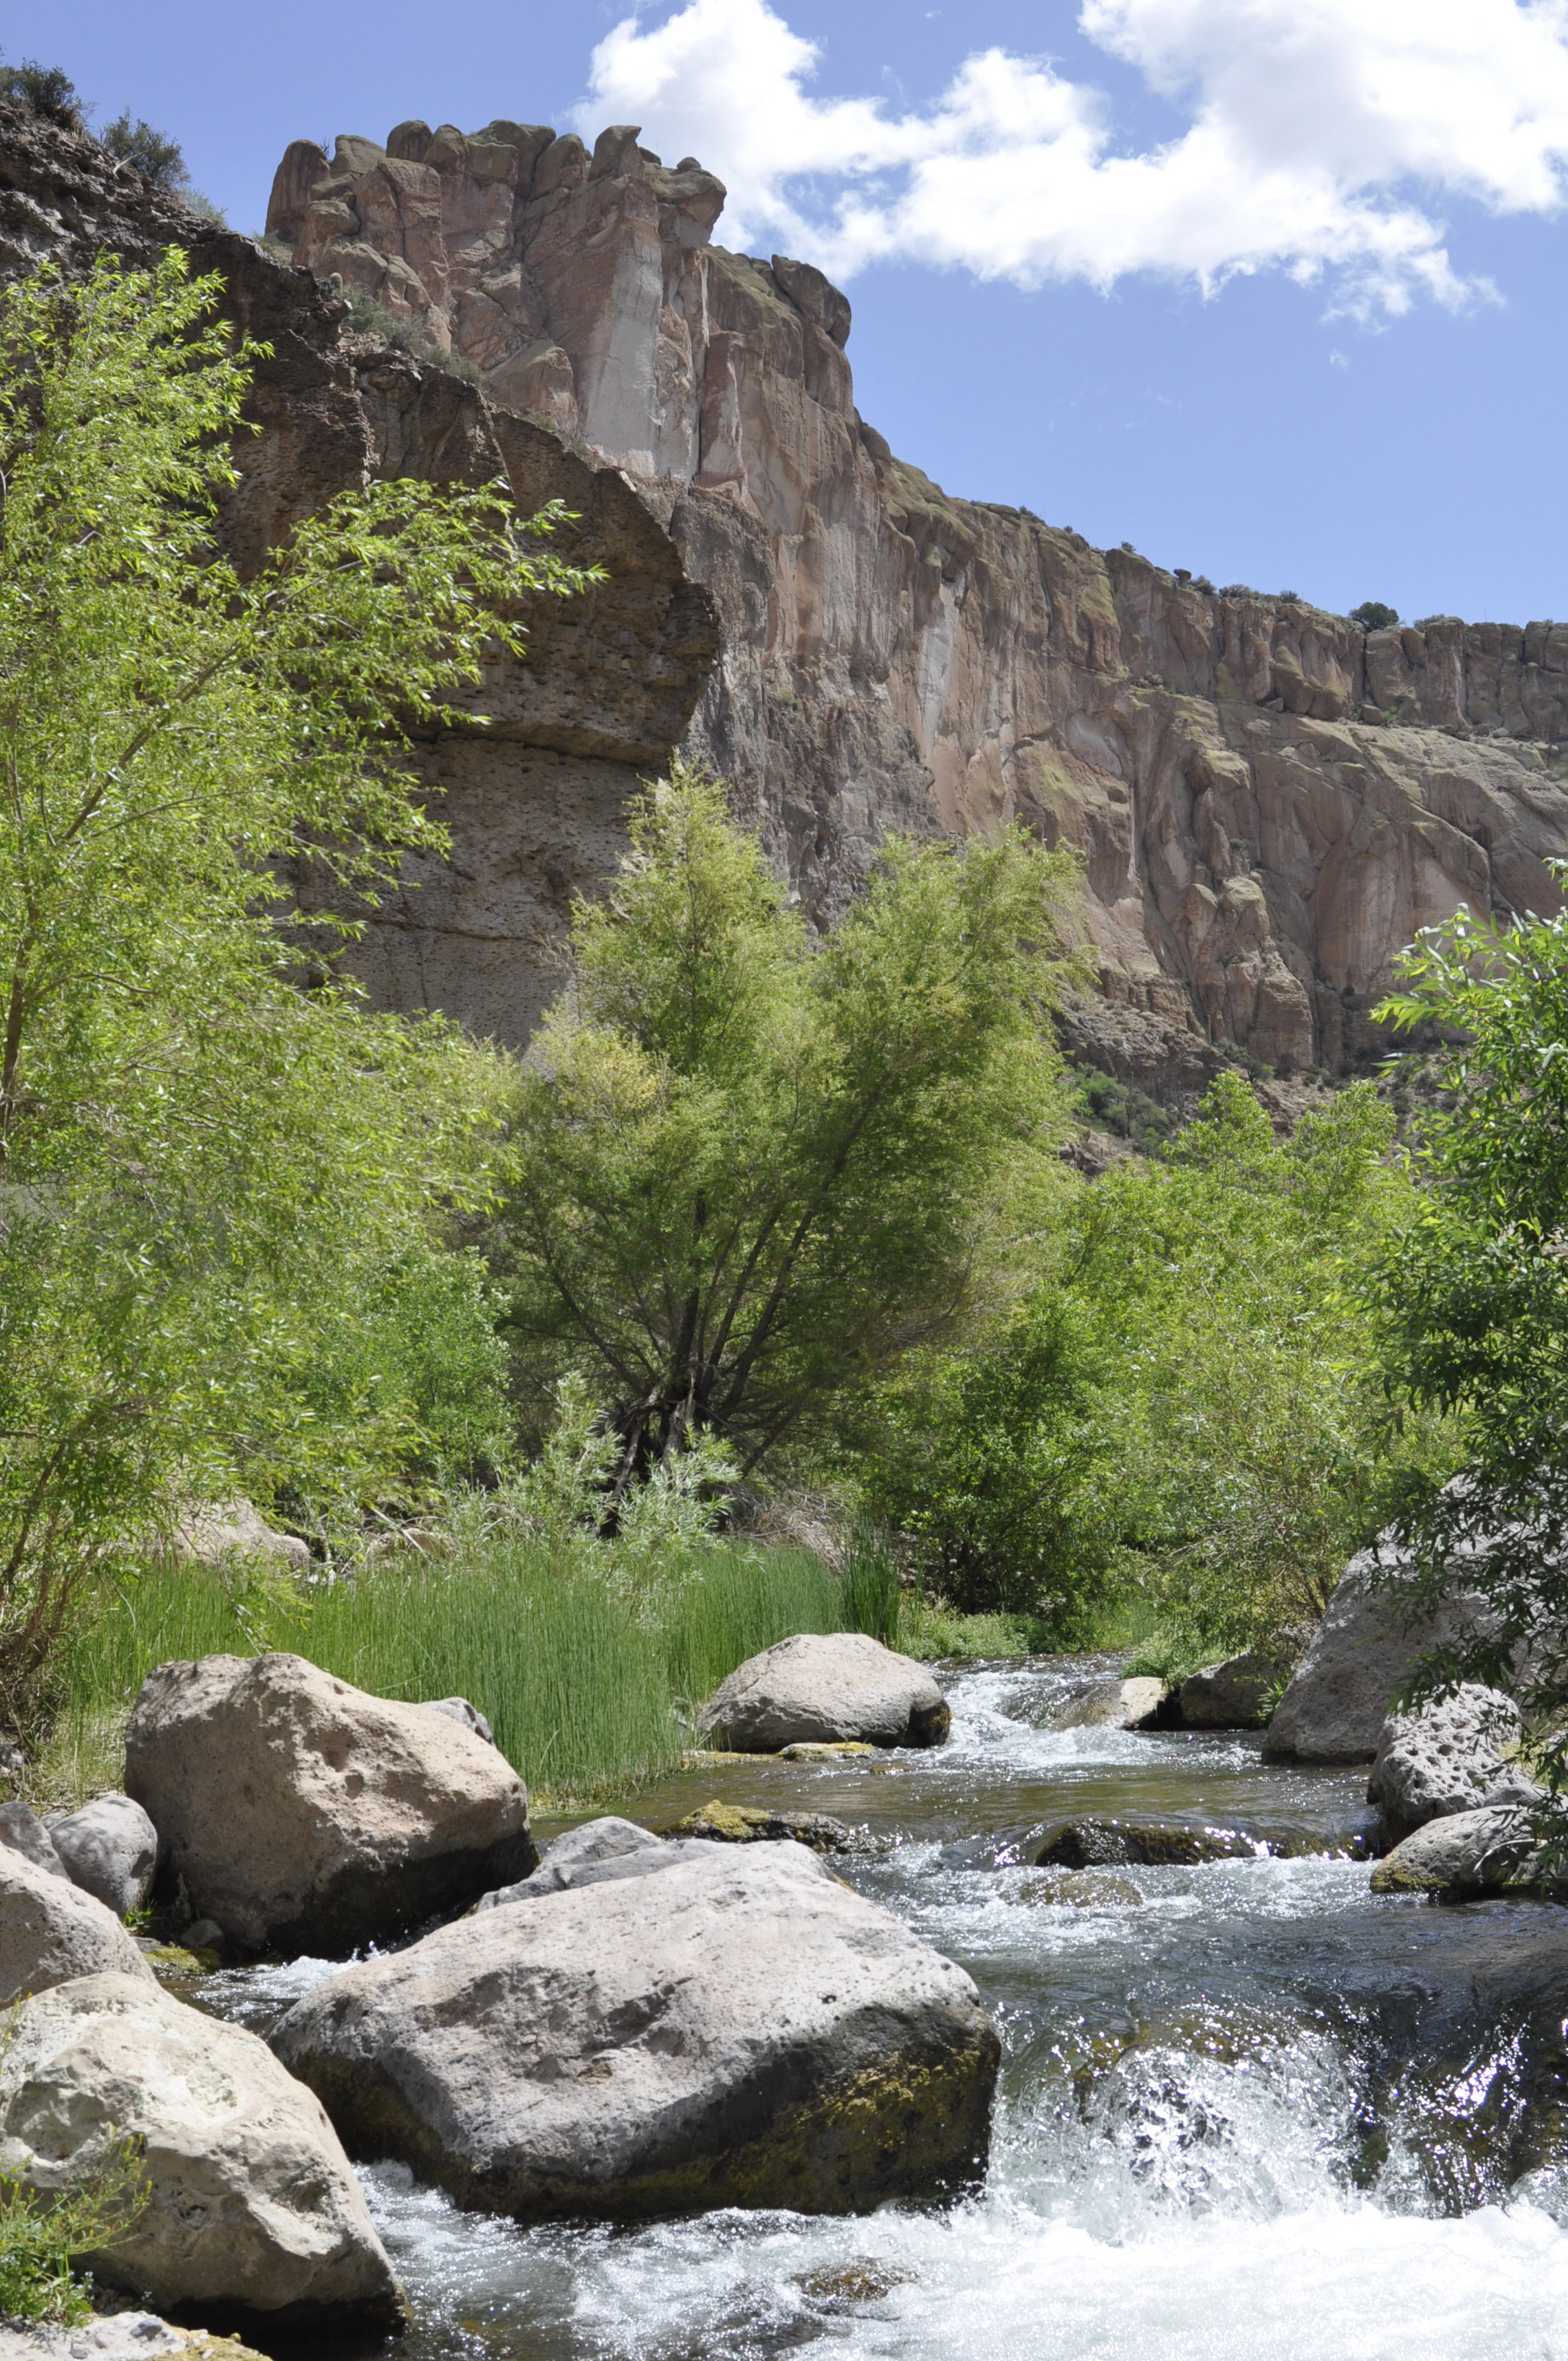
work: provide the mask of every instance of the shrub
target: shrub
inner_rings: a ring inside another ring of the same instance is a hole
[[[1375,600],[1368,600],[1353,609],[1349,618],[1369,631],[1395,626],[1400,621],[1398,611],[1390,606]]]
[[[167,192],[185,191],[189,186],[189,175],[179,142],[154,128],[142,118],[133,119],[127,107],[101,135],[102,144],[119,159],[141,173],[155,188]]]
[[[9,2174],[0,2172],[0,2319],[76,2325],[92,2318],[91,2289],[71,2272],[72,2259],[108,2249],[129,2228],[149,2200],[137,2141],[115,2142],[89,2175],[58,2191],[37,2191]]]
[[[63,130],[80,133],[85,131],[87,109],[69,77],[60,67],[45,67],[30,59],[15,67],[0,67],[0,99],[18,105]]]

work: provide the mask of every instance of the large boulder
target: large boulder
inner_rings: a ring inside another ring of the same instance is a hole
[[[1502,1693],[1474,1684],[1464,1684],[1448,1697],[1427,1703],[1413,1713],[1390,1716],[1385,1723],[1368,1784],[1368,1800],[1380,1807],[1385,1839],[1394,1844],[1434,1818],[1471,1811],[1486,1805],[1530,1801],[1539,1791],[1515,1761],[1522,1728],[1518,1706]]]
[[[0,2004],[72,1980],[113,1970],[150,1985],[153,1976],[131,1935],[103,1904],[73,1884],[64,1873],[38,1864],[11,1847],[0,1847]]]
[[[485,1912],[573,1887],[650,1875],[672,1866],[690,1848],[669,1842],[620,1816],[605,1816],[568,1830],[543,1848],[539,1865],[527,1879],[486,1894],[475,1908]]]
[[[70,1879],[119,1916],[145,1907],[150,1896],[158,1862],[159,1840],[156,1828],[143,1807],[124,1794],[105,1794],[72,1812],[50,1816],[47,1831]]]
[[[529,2219],[578,2216],[629,2220],[736,2205],[838,2213],[967,2186],[983,2168],[999,2043],[970,1979],[893,1917],[830,1877],[812,1854],[791,1843],[737,1848],[697,1843],[657,1874],[542,1894],[529,1907],[498,1908],[433,1933],[406,1951],[350,1967],[297,2004],[272,2037],[280,2057],[321,2093],[352,2155],[397,2158],[465,2205]]]
[[[237,2306],[267,2320],[278,2334],[395,2327],[402,2316],[397,2284],[354,2173],[318,2100],[285,2070],[256,2035],[193,2010],[149,1982],[113,1973],[88,1976],[27,2001],[12,2021],[0,2059],[0,2167],[40,2191],[60,2189],[93,2168],[112,2141],[132,2136],[143,2144],[148,2204],[108,2253],[88,2258],[96,2275],[162,2309],[217,2310],[226,2323]]]
[[[0,1806],[0,1846],[21,1854],[37,1867],[63,1880],[70,1876],[47,1826],[26,1802],[15,1801]]]
[[[164,1875],[198,1917],[214,1919],[236,1948],[341,1956],[440,1913],[461,1911],[488,1889],[526,1875],[536,1864],[524,1785],[497,1749],[466,1727],[424,1706],[375,1698],[291,1654],[247,1659],[226,1656],[161,1665],[144,1683],[126,1731],[126,1791],[149,1813],[167,1852]]]
[[[1369,1760],[1376,1754],[1393,1696],[1421,1656],[1454,1639],[1475,1617],[1479,1604],[1474,1597],[1459,1592],[1435,1614],[1412,1620],[1400,1593],[1375,1586],[1374,1576],[1396,1574],[1403,1562],[1392,1541],[1387,1535],[1350,1562],[1333,1594],[1325,1615],[1271,1719],[1263,1748],[1266,1759],[1340,1763]]]
[[[1189,1727],[1255,1729],[1263,1723],[1269,1692],[1280,1677],[1280,1667],[1268,1655],[1250,1651],[1209,1666],[1183,1681],[1178,1694],[1182,1722]]]
[[[740,1665],[722,1683],[699,1716],[698,1730],[706,1741],[735,1752],[773,1752],[797,1742],[860,1741],[883,1747],[927,1747],[941,1743],[950,1726],[950,1708],[927,1668],[862,1633],[800,1634],[776,1643]]]
[[[1430,1820],[1403,1839],[1375,1867],[1371,1890],[1380,1894],[1449,1894],[1457,1897],[1484,1895],[1513,1886],[1530,1886],[1535,1880],[1538,1848],[1527,1811],[1507,1805],[1469,1810]]]

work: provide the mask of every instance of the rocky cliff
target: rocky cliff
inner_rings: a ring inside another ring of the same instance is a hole
[[[984,832],[1010,818],[1082,849],[1102,998],[1077,1014],[1080,1043],[1102,1062],[1168,1096],[1200,1080],[1223,1039],[1285,1071],[1354,1065],[1374,1049],[1367,1014],[1402,943],[1464,901],[1501,909],[1555,904],[1546,860],[1568,850],[1568,627],[1440,624],[1372,632],[1300,603],[1210,593],[1127,551],[1104,553],[1024,511],[953,499],[894,455],[853,407],[848,300],[807,264],[738,257],[710,243],[724,192],[691,158],[669,170],[623,126],[595,143],[501,121],[475,135],[409,122],[387,138],[291,147],[275,181],[264,244],[179,217],[93,145],[0,116],[0,266],[107,243],[133,254],[177,235],[228,280],[236,315],[276,349],[257,380],[258,422],[230,530],[253,548],[334,486],[382,470],[445,477],[506,472],[524,502],[559,496],[581,514],[569,545],[611,569],[603,590],[538,616],[529,666],[499,668],[486,688],[490,733],[450,732],[427,755],[454,835],[454,856],[375,917],[360,957],[372,989],[392,1005],[438,1004],[509,1039],[523,1038],[552,983],[547,950],[571,896],[610,863],[630,785],[680,745],[717,767],[815,916],[842,907],[887,829]]]

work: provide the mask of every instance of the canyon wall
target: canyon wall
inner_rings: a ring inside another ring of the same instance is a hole
[[[492,730],[450,732],[425,752],[455,844],[368,923],[359,963],[378,998],[401,1007],[434,1003],[509,1040],[524,1038],[554,979],[548,954],[573,892],[590,886],[615,857],[626,795],[678,746],[713,764],[817,919],[844,906],[887,829],[986,833],[1013,818],[1085,856],[1084,924],[1102,992],[1073,1013],[1080,1048],[1163,1096],[1192,1087],[1227,1039],[1281,1070],[1354,1067],[1376,1050],[1367,1015],[1403,942],[1463,903],[1502,910],[1556,905],[1546,861],[1568,851],[1568,627],[1435,624],[1373,632],[1296,601],[1213,595],[1127,551],[1104,553],[1022,511],[953,499],[893,454],[853,406],[848,300],[807,264],[734,256],[710,242],[724,192],[691,158],[669,170],[623,126],[595,143],[505,122],[471,136],[410,122],[387,137],[292,146],[277,173],[264,244],[178,219],[92,144],[0,118],[0,269],[39,252],[181,239],[226,278],[236,315],[276,347],[257,379],[258,422],[228,530],[243,555],[335,486],[385,471],[470,478],[506,470],[521,500],[562,497],[580,515],[562,546],[606,564],[612,578],[584,600],[539,611],[529,665],[499,667],[483,693]]]

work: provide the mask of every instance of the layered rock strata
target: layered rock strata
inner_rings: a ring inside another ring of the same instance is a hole
[[[521,1041],[556,983],[548,951],[576,892],[593,887],[621,849],[627,796],[678,746],[718,768],[814,917],[840,910],[888,829],[988,833],[1010,818],[1081,849],[1087,878],[1083,929],[1102,993],[1072,1012],[1077,1044],[1097,1061],[1168,1098],[1202,1081],[1227,1039],[1281,1070],[1352,1067],[1376,1048],[1368,1015],[1404,942],[1458,906],[1555,906],[1547,860],[1568,850],[1568,626],[1432,625],[1373,632],[1296,601],[1211,593],[1128,551],[1103,553],[1023,511],[953,499],[893,454],[853,406],[848,301],[807,264],[735,256],[710,242],[724,192],[691,158],[669,170],[622,126],[595,142],[503,121],[473,134],[407,122],[385,141],[295,142],[278,172],[264,244],[218,232],[149,190],[95,145],[0,110],[0,272],[52,256],[77,269],[104,245],[140,261],[174,238],[225,277],[240,324],[269,342],[227,533],[242,563],[339,487],[378,474],[510,480],[523,503],[558,497],[578,514],[559,545],[610,574],[587,599],[539,608],[529,665],[497,664],[481,696],[490,729],[449,730],[422,752],[453,835],[452,860],[411,864],[407,891],[368,914],[358,967],[383,1005],[442,1005],[482,1031]]]

